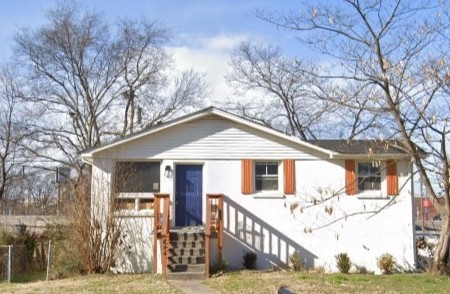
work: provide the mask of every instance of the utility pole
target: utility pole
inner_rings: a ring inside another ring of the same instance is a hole
[[[60,178],[59,167],[56,167],[56,180],[58,193],[57,196],[56,211],[56,215],[59,216],[59,206],[61,190],[60,187]]]

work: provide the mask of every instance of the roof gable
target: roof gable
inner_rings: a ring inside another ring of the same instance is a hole
[[[179,118],[160,125],[157,125],[150,128],[118,140],[90,150],[85,151],[81,155],[84,161],[93,157],[98,153],[127,144],[132,144],[145,137],[185,124],[209,117],[214,116],[236,123],[243,126],[263,133],[269,136],[273,136],[275,138],[284,140],[291,143],[296,144],[300,147],[308,149],[313,153],[319,153],[329,157],[333,156],[334,152],[301,140],[295,137],[289,136],[270,128],[256,123],[219,109],[211,107]]]

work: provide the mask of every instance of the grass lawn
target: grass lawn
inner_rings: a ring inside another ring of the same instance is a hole
[[[286,272],[282,271],[274,272],[242,271],[232,272],[214,278],[208,279],[205,283],[211,287],[215,288],[225,293],[276,293],[280,287],[286,286],[291,290],[298,293],[449,293],[450,289],[450,277],[446,276],[437,276],[426,274],[401,274],[380,276],[378,275],[370,275],[352,274],[348,275],[338,274],[321,274],[302,272]]]
[[[205,284],[224,293],[276,293],[280,287],[286,286],[291,290],[298,293],[449,293],[450,285],[450,277],[425,274],[400,274],[384,276],[352,274],[348,275],[338,274],[319,274],[304,272],[294,272],[276,271],[272,272],[258,271],[236,271],[206,280]],[[177,289],[161,279],[161,277],[149,274],[141,275],[122,275],[106,274],[102,275],[81,276],[53,281],[30,282],[34,278],[45,279],[45,275],[17,279],[10,284],[0,282],[0,293],[124,293],[128,294],[137,293],[180,293]]]
[[[177,289],[164,281],[159,277],[150,274],[140,275],[121,275],[107,274],[101,275],[79,276],[60,280],[32,282],[27,282],[28,279],[21,278],[20,281],[9,283],[0,283],[0,293],[77,293],[124,293],[128,294],[137,293],[180,293]],[[45,274],[41,277],[45,280]]]

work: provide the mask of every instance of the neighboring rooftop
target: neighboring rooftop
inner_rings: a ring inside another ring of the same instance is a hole
[[[307,142],[328,150],[343,154],[407,154],[407,152],[402,146],[400,141],[396,140],[310,140]]]

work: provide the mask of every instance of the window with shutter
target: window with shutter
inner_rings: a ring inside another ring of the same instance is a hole
[[[248,159],[242,159],[242,183],[241,188],[242,194],[248,195],[254,193],[261,193],[268,192],[272,195],[274,194],[270,192],[277,192],[281,195],[284,191],[284,194],[295,194],[295,163],[293,159],[284,160],[283,162],[270,160],[264,161],[255,161]]]
[[[397,166],[396,162],[393,160],[387,160],[386,163],[386,171],[387,191],[387,195],[398,195],[399,191],[398,190],[398,183]]]
[[[242,162],[242,181],[241,190],[242,194],[249,194],[253,193],[253,184],[252,186],[253,180],[252,172],[253,170],[253,164],[252,160],[248,159],[243,159]]]
[[[357,193],[356,176],[356,165],[355,160],[346,160],[345,163],[345,186],[346,194],[349,195],[354,195]]]
[[[283,161],[284,176],[284,194],[295,194],[295,161],[291,159],[289,159]]]

